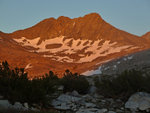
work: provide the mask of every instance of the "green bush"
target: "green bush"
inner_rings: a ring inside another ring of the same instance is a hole
[[[95,79],[95,84],[99,90],[100,94],[103,94],[104,96],[111,97],[118,97],[116,98],[120,97],[122,99],[126,99],[134,93],[139,91],[143,91],[150,92],[150,76],[146,75],[143,75],[144,73],[140,71],[132,70],[128,70],[130,71],[126,71],[116,77],[115,77],[111,79],[109,79],[102,77],[100,81],[97,79]]]
[[[10,69],[8,64],[5,60],[5,62],[2,62],[2,64],[0,67],[0,94],[2,95],[12,103],[17,102],[15,101],[23,102],[21,103],[27,102],[30,104],[34,103],[39,104],[43,106],[48,105],[49,101],[51,100],[50,96],[46,96],[49,95],[50,95],[54,93],[57,87],[56,87],[58,83],[58,79],[56,75],[51,71],[47,74],[44,76],[40,78],[36,78],[32,80],[28,80],[27,75],[27,73],[25,73],[23,68],[16,68],[13,70]]]
[[[66,70],[64,76],[61,80],[61,82],[64,87],[64,92],[72,92],[74,90],[78,91],[80,94],[86,94],[88,90],[89,86],[89,83],[84,76],[79,75],[76,73],[72,74],[69,70]]]
[[[57,87],[60,85],[63,85],[64,87],[64,92],[71,92],[74,90],[78,91],[80,94],[84,94],[87,93],[89,86],[89,84],[85,77],[77,74],[77,73],[72,74],[69,70],[66,70],[66,71],[63,78],[59,79],[52,71],[49,71],[49,73],[40,78],[35,78],[31,80],[28,79],[28,74],[24,72],[24,70],[25,69],[21,68],[10,69],[8,64],[6,61],[1,63],[3,64],[1,65],[0,66],[0,95],[4,96],[4,98],[8,99],[12,104],[17,101],[22,103],[26,102],[30,105],[34,103],[38,104],[43,107],[49,106],[50,101],[54,98],[53,94],[57,91]]]

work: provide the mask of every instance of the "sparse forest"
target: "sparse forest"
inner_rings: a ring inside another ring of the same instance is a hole
[[[89,86],[89,84],[85,77],[77,74],[77,73],[74,74],[67,70],[66,71],[63,78],[59,79],[52,71],[49,71],[49,73],[46,73],[43,77],[39,78],[35,78],[31,80],[28,79],[28,74],[24,72],[24,70],[25,69],[21,68],[10,69],[9,65],[6,60],[5,62],[2,62],[2,64],[0,67],[0,95],[4,96],[5,98],[9,100],[12,104],[17,101],[22,103],[27,102],[30,104],[36,103],[44,107],[50,106],[49,105],[50,101],[54,98],[53,94],[55,93],[58,87],[58,86],[63,85],[64,87],[64,92],[70,92],[74,90],[78,91],[80,94],[84,94],[87,93]]]
[[[97,78],[95,78],[95,85],[98,89],[98,92],[103,95],[107,97],[118,98],[120,98],[125,101],[133,94],[137,92],[146,92],[150,93],[150,74],[146,72],[142,71],[138,71],[134,69],[132,70],[127,70],[123,72],[115,77],[108,78],[110,77],[106,75],[100,78],[102,79],[100,80]]]

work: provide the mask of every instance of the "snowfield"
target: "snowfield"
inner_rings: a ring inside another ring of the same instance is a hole
[[[106,56],[110,54],[117,53],[124,50],[129,49],[133,49],[138,48],[132,45],[127,45],[117,46],[117,42],[110,42],[110,40],[99,40],[99,39],[95,41],[89,40],[84,40],[78,39],[76,40],[72,38],[67,39],[65,36],[62,36],[51,39],[41,40],[40,41],[40,37],[39,37],[32,39],[27,39],[26,37],[22,37],[19,39],[13,39],[21,45],[24,46],[29,46],[34,48],[37,50],[33,50],[31,49],[27,51],[31,52],[35,52],[42,53],[47,52],[42,56],[45,57],[49,57],[55,60],[62,62],[67,62],[71,63],[72,62],[79,63],[90,62],[101,56]],[[52,46],[55,44],[61,46],[59,47],[55,47],[47,48],[48,45]],[[77,61],[76,58],[69,57],[72,55],[77,55],[75,56],[79,57]],[[131,57],[127,59],[132,59]],[[64,55],[61,55],[62,54]]]

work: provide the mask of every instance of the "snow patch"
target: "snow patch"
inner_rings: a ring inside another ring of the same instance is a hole
[[[128,58],[123,58],[124,61],[128,60],[126,59]]]
[[[74,60],[67,56],[60,57],[60,56],[47,55],[43,55],[43,57],[46,57],[53,58],[51,59],[56,61],[63,62],[67,62],[72,63],[73,61]]]
[[[122,59],[125,61],[133,59],[133,56],[126,56],[126,57]]]
[[[32,63],[30,63],[26,65],[25,69],[29,69],[33,67],[31,64]]]
[[[100,74],[102,73],[101,70],[101,65],[98,69],[94,70],[89,70],[81,74],[82,75],[91,76],[89,75]]]
[[[78,54],[78,56],[82,57],[86,56],[83,54]]]
[[[73,26],[75,26],[75,22],[74,21]]]
[[[127,59],[131,60],[132,58],[133,60],[133,56],[128,56]]]
[[[112,67],[117,68],[117,66],[115,65]]]
[[[107,66],[109,67],[105,67],[104,70],[107,70],[111,67]]]
[[[117,64],[120,64],[120,61],[118,61]]]
[[[37,48],[38,46],[37,45],[40,39],[40,37],[33,39],[27,39],[24,37],[19,38],[21,39],[15,39],[13,40],[19,43],[24,46],[31,46]]]
[[[113,70],[116,70],[117,66],[115,65],[113,65]]]
[[[114,59],[108,59],[110,60],[105,60],[98,63],[95,65],[99,65],[110,61]]]

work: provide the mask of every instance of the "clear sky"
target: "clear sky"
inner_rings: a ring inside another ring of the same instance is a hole
[[[60,16],[67,16],[71,18],[82,16],[89,13],[96,12],[100,14],[104,20],[116,27],[136,35],[142,35],[147,32],[150,31],[150,0],[0,0],[0,31],[6,32],[9,33],[20,29],[24,29],[32,26],[44,19],[47,18],[54,17],[56,18]]]

